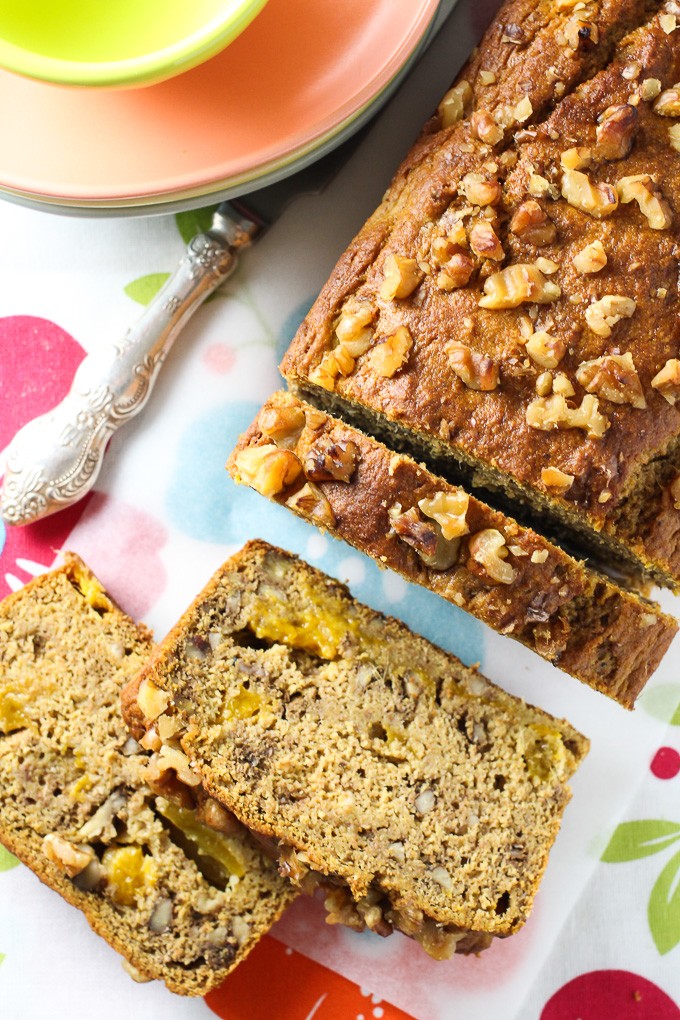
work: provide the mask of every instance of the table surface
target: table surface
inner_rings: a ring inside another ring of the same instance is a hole
[[[228,479],[223,466],[239,432],[249,423],[262,401],[280,384],[277,363],[337,257],[377,202],[396,165],[491,16],[490,6],[461,0],[456,11],[352,158],[323,194],[300,198],[244,258],[235,276],[199,311],[174,347],[145,412],[113,437],[95,493],[85,503],[37,525],[0,532],[0,594],[14,589],[51,564],[62,547],[79,551],[131,615],[144,619],[161,638],[221,562],[248,538],[258,536],[282,544],[344,581],[368,604],[399,617],[515,693],[571,721],[592,739],[592,751],[573,783],[574,793],[530,919],[521,932],[477,957],[436,963],[400,934],[386,940],[325,925],[319,903],[300,899],[217,993],[197,1002],[174,997],[158,984],[133,985],[113,952],[90,932],[84,919],[4,852],[0,852],[0,1014],[8,1020],[86,1016],[94,1007],[99,1020],[141,1015],[176,1020],[216,1015],[233,1020],[363,1020],[409,1016],[441,1020],[577,1020],[678,1020],[680,993],[680,649],[673,647],[631,714],[431,594],[412,586]],[[20,424],[60,400],[83,353],[119,338],[176,265],[199,214],[131,218],[77,219],[38,212],[0,201],[0,452]],[[674,597],[663,596],[664,607],[678,613]]]

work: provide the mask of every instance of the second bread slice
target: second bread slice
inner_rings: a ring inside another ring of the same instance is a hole
[[[251,542],[218,571],[124,694],[124,713],[140,735],[173,731],[181,747],[161,747],[156,765],[168,769],[181,753],[212,796],[226,806],[278,856],[280,870],[299,886],[324,886],[329,920],[387,935],[395,928],[416,939],[436,959],[458,952],[475,952],[518,929],[527,917],[569,796],[568,780],[589,745],[569,724],[513,698],[403,625],[354,601],[345,587],[292,556],[261,542]]]

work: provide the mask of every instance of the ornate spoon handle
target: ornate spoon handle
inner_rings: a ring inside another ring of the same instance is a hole
[[[121,341],[86,356],[77,370],[68,396],[51,411],[27,423],[16,435],[7,450],[5,474],[0,505],[1,516],[9,524],[18,525],[41,519],[79,500],[90,490],[99,474],[107,442],[116,429],[139,412],[148,399],[161,366],[180,330],[195,310],[237,266],[238,253],[250,243],[260,228],[256,223],[236,214],[226,202],[217,208],[210,231],[193,237],[177,270]]]

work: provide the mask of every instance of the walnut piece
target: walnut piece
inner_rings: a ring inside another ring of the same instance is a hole
[[[670,207],[664,198],[654,180],[649,174],[640,174],[621,178],[617,183],[617,189],[622,205],[636,200],[640,209],[652,229],[660,230],[669,228],[674,220]]]
[[[269,406],[264,408],[259,415],[258,422],[260,430],[278,446],[294,446],[306,424],[305,412],[301,407],[293,405],[285,405],[281,406]]]
[[[447,570],[457,561],[460,544],[460,538],[446,539],[439,524],[435,520],[425,521],[416,506],[403,513],[399,504],[395,504],[389,511],[392,531],[404,542],[414,549],[421,560],[428,566],[436,570]]]
[[[582,363],[576,371],[576,377],[581,386],[587,391],[618,404],[630,404],[637,409],[643,409],[647,406],[638,374],[633,359],[632,354],[629,352],[623,355],[607,355]]]
[[[465,344],[452,342],[446,348],[450,364],[454,372],[468,388],[479,391],[490,391],[496,389],[499,384],[499,372],[498,367],[492,359],[473,350]]]
[[[390,253],[386,256],[383,266],[384,280],[380,289],[380,295],[384,300],[403,299],[411,295],[422,281],[424,274],[415,259]]]
[[[436,286],[443,291],[449,291],[466,286],[475,268],[475,263],[472,257],[463,251],[458,251],[453,254],[436,278]]]
[[[485,144],[493,146],[499,143],[504,138],[504,133],[501,127],[496,124],[490,113],[485,110],[477,110],[472,115],[470,121],[472,133],[481,141]]]
[[[499,238],[491,224],[486,220],[478,220],[472,226],[470,232],[470,246],[472,250],[478,257],[491,259],[495,261],[502,261],[504,257],[504,251]]]
[[[321,527],[332,528],[336,522],[334,513],[328,500],[318,487],[310,482],[306,482],[300,489],[286,500],[286,506],[305,517],[309,518]]]
[[[541,480],[546,488],[559,495],[566,493],[571,487],[574,481],[575,476],[564,472],[554,466],[550,466],[541,470]]]
[[[597,145],[597,155],[611,161],[625,158],[631,150],[638,126],[638,113],[636,108],[629,104],[619,104],[607,107],[599,117],[596,131]]]
[[[70,878],[74,878],[82,872],[95,858],[94,851],[88,846],[78,846],[65,838],[55,833],[49,833],[43,838],[41,850],[44,855]]]
[[[170,695],[165,691],[158,687],[151,679],[147,677],[140,684],[137,696],[137,704],[139,708],[146,720],[152,721],[158,718],[161,714],[165,712],[170,702]]]
[[[674,124],[669,127],[668,131],[670,146],[676,151],[680,151],[680,124]]]
[[[552,389],[554,393],[567,397],[574,396],[575,391],[571,382],[565,373],[559,372],[554,377],[552,385]]]
[[[364,335],[364,330],[371,325],[377,314],[377,309],[370,301],[357,298],[352,295],[343,305],[335,325],[335,332],[339,342],[343,343],[361,339]]]
[[[589,147],[580,146],[573,147],[563,151],[560,156],[560,163],[563,169],[578,170],[584,169],[590,166],[592,162],[592,151]]]
[[[319,438],[308,450],[304,462],[304,471],[307,478],[313,482],[334,480],[348,483],[353,475],[359,458],[359,450],[356,444],[350,440],[333,441],[329,436]]]
[[[537,201],[531,199],[522,203],[512,216],[509,227],[510,231],[523,240],[538,247],[554,243],[558,230]]]
[[[600,240],[596,240],[587,245],[579,252],[575,256],[573,260],[574,266],[579,273],[586,274],[594,274],[600,271],[607,263],[607,256],[603,245]]]
[[[598,219],[606,217],[612,214],[618,206],[618,198],[615,189],[607,183],[599,183],[593,184],[587,175],[578,170],[566,169],[562,176],[562,185],[561,192],[568,204]]]
[[[674,358],[668,360],[662,368],[654,377],[651,381],[651,386],[659,391],[660,394],[673,406],[680,395],[680,360]]]
[[[249,447],[239,452],[236,457],[237,481],[248,485],[266,497],[277,495],[294,482],[302,471],[302,466],[299,460],[291,451],[279,449],[273,444]]]
[[[442,128],[448,128],[463,118],[472,97],[472,89],[468,82],[463,80],[448,91],[444,96],[437,109]]]
[[[564,395],[553,394],[546,397],[538,396],[529,403],[526,412],[526,421],[529,426],[544,431],[551,431],[555,429],[580,428],[587,432],[588,438],[601,438],[609,426],[608,419],[599,412],[599,402],[597,397],[590,394],[584,395],[580,407],[570,408]]]
[[[536,265],[519,263],[505,268],[487,278],[484,285],[484,294],[479,301],[480,307],[496,310],[514,308],[525,302],[538,303],[547,303],[557,300],[561,294],[561,288],[555,282],[546,279]]]
[[[400,326],[393,335],[381,338],[373,348],[368,356],[368,364],[375,373],[385,378],[392,378],[407,362],[413,345],[413,341],[410,331],[407,326]]]
[[[179,780],[187,786],[195,787],[201,784],[201,777],[191,768],[191,764],[186,754],[177,748],[167,745],[163,745],[158,753],[152,756],[144,772],[150,784],[155,784],[159,782],[167,771],[173,770]]]
[[[656,113],[661,116],[676,117],[680,117],[680,83],[676,83],[673,87],[660,93],[655,102],[653,108]]]
[[[508,552],[504,536],[497,529],[484,529],[471,536],[468,543],[468,548],[471,559],[482,567],[486,574],[494,581],[504,584],[512,584],[516,578],[517,572],[506,560]]]
[[[437,491],[433,497],[421,499],[418,503],[419,508],[425,516],[437,522],[440,526],[443,537],[448,540],[456,538],[468,533],[469,529],[466,522],[466,515],[469,504],[469,495],[461,488],[450,491]]]
[[[593,5],[588,5],[570,19],[564,26],[564,38],[571,49],[578,51],[588,51],[599,43],[599,30],[597,25],[592,21],[585,20],[583,16],[593,9]]]
[[[617,324],[622,318],[630,318],[636,310],[636,303],[634,299],[619,295],[608,295],[591,303],[586,310],[585,319],[590,329],[599,336],[606,338],[611,336],[613,326]]]
[[[500,183],[494,179],[485,178],[481,173],[468,173],[462,179],[459,186],[459,190],[472,205],[482,207],[497,204],[500,200],[502,192]]]
[[[537,364],[546,369],[555,369],[566,353],[566,345],[560,340],[543,331],[537,331],[527,341],[525,349],[530,356]]]

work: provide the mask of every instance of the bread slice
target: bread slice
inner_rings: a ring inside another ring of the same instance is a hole
[[[424,585],[500,632],[513,637],[575,677],[630,708],[677,632],[677,623],[649,601],[614,584],[532,530],[486,505],[463,488],[450,485],[404,454],[396,454],[370,436],[282,391],[271,397],[232,453],[228,467],[235,480],[252,486],[412,581]]]
[[[528,1],[503,5],[477,52],[396,175],[382,203],[342,257],[283,360],[282,370],[293,390],[371,432],[395,449],[406,449],[455,482],[473,483],[491,502],[511,501],[516,516],[554,534],[566,532],[586,551],[635,575],[680,590],[680,384],[677,247],[680,183],[679,99],[680,41],[676,14],[661,3],[631,4],[623,1],[577,6]],[[629,32],[614,48],[613,37]]]
[[[80,559],[70,554],[64,566],[38,578],[0,604],[0,841],[47,884],[84,913],[93,929],[122,954],[136,979],[162,979],[173,992],[198,996],[218,984],[247,953],[292,899],[292,890],[232,816],[213,801],[166,776],[166,783],[151,789],[146,782],[148,755],[125,730],[120,711],[120,687],[136,673],[153,648],[150,632],[135,624],[115,604]]]
[[[387,935],[396,927],[419,941],[437,959],[455,952],[476,952],[517,930],[526,919],[569,796],[567,781],[587,750],[588,741],[568,724],[513,698],[400,623],[357,603],[342,585],[288,553],[253,540],[220,568],[124,693],[124,714],[138,734],[176,729],[187,763],[210,794],[277,852],[281,871],[300,887],[324,886],[329,920]],[[163,748],[156,765],[163,768]]]

